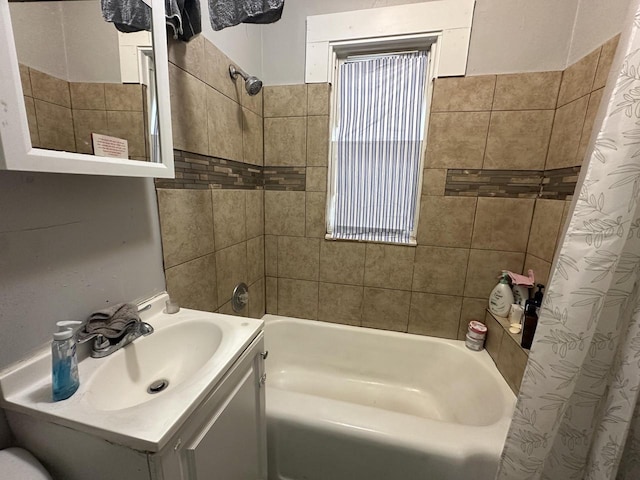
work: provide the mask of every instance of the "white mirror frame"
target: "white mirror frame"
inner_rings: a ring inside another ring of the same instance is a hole
[[[150,0],[152,10],[154,54],[155,58],[160,138],[161,163],[114,158],[34,148],[31,143],[15,44],[11,22],[8,0],[0,0],[0,45],[5,45],[0,50],[0,169],[22,171],[141,177],[174,178],[174,170],[167,46],[164,6],[164,0]]]

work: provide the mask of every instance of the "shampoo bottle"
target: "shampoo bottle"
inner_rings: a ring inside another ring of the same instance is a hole
[[[512,304],[514,303],[514,298],[508,279],[509,278],[507,273],[503,273],[500,281],[492,291],[489,300],[489,310],[494,314],[501,317],[506,317],[508,314]]]
[[[525,316],[522,334],[521,346],[524,348],[529,349],[531,348],[537,326],[538,320],[538,308],[534,302],[528,300],[527,305],[525,312]]]
[[[83,322],[75,321],[63,321],[57,323],[58,331],[53,335],[52,350],[52,387],[53,401],[57,401],[69,398],[79,388],[79,379],[77,362],[75,333],[73,327],[81,325]]]

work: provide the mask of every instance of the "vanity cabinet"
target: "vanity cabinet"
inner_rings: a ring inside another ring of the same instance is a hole
[[[32,451],[52,474],[54,480],[169,480],[267,480],[264,356],[263,335],[261,331],[218,383],[186,419],[178,430],[158,452],[141,452],[71,428],[59,425],[22,413],[7,411],[8,420],[16,438],[16,443]]]

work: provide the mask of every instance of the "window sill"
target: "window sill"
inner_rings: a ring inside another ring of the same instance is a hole
[[[374,244],[393,245],[398,246],[402,246],[417,247],[417,241],[412,240],[408,243],[402,242],[384,242],[380,241],[368,240],[348,239],[336,238],[329,234],[325,234],[325,240],[341,242],[369,243]]]

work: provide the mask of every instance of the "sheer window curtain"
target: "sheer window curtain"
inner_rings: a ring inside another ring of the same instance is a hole
[[[421,152],[425,123],[425,92],[428,57],[428,52],[413,52],[344,62],[339,68],[338,96],[337,103],[339,122],[333,134],[334,163],[332,189],[329,206],[328,238],[408,244],[415,244],[416,212],[421,171]]]

